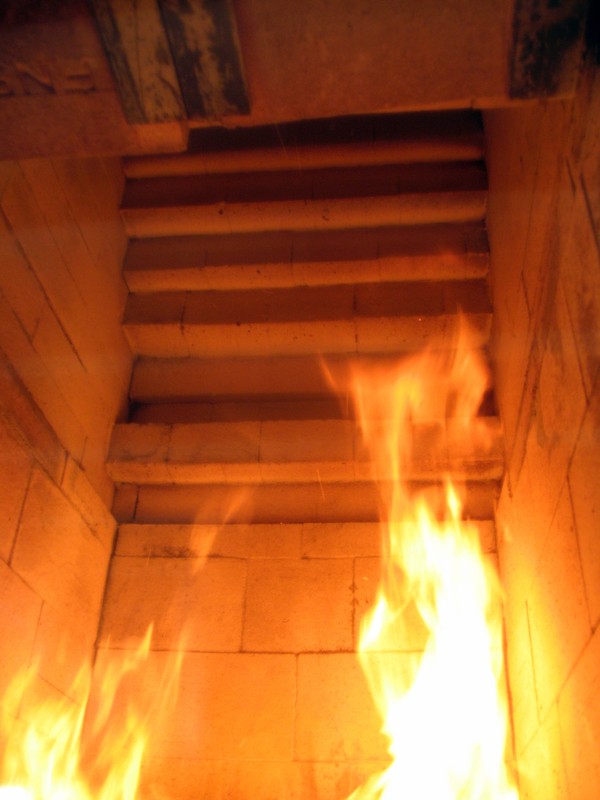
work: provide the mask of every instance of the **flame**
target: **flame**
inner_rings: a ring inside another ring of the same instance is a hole
[[[167,707],[174,702],[182,657],[182,648],[172,655],[160,683],[145,695],[139,684],[139,672],[150,651],[152,632],[151,625],[144,638],[135,649],[128,651],[105,651],[93,671],[89,664],[81,667],[67,694],[57,693],[27,709],[24,699],[35,690],[37,671],[35,665],[25,669],[12,681],[2,703],[0,782],[0,800],[133,800],[137,799],[144,756],[149,744],[152,730]],[[83,698],[80,703],[71,698]]]
[[[463,520],[460,492],[449,479],[439,491],[414,491],[405,479],[413,457],[412,431],[415,424],[436,417],[454,416],[462,436],[469,436],[474,445],[485,446],[486,428],[476,416],[490,379],[484,362],[470,342],[469,334],[462,321],[455,348],[450,351],[427,351],[392,367],[354,366],[352,373],[352,393],[365,443],[369,451],[382,502],[382,571],[376,604],[363,619],[358,653],[389,743],[391,764],[384,772],[376,774],[350,796],[354,800],[517,800],[517,792],[506,765],[508,714],[503,682],[503,629],[500,586],[495,571],[481,555],[477,527]],[[424,651],[407,653],[404,633],[408,618],[415,618],[415,609],[423,627]],[[439,453],[443,452],[443,426],[439,426]]]

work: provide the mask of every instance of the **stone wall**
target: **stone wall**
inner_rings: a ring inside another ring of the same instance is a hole
[[[0,162],[0,554],[0,698],[18,672],[34,664],[33,680],[22,694],[18,717],[27,720],[31,707],[44,698],[61,697],[68,703],[80,701],[72,683],[79,668],[92,658],[116,523],[109,510],[114,488],[103,467],[111,426],[125,401],[131,362],[119,325],[126,291],[119,272],[124,239],[117,210],[121,188],[120,165],[114,161],[39,161]]]
[[[485,115],[490,189],[489,228],[494,314],[493,352],[499,410],[504,426],[507,470],[497,509],[500,566],[506,592],[506,626],[516,748],[521,770],[523,798],[588,800],[596,796],[600,780],[598,687],[600,680],[600,541],[598,535],[600,454],[600,168],[600,72],[593,65],[583,72],[576,98],[570,102],[551,102],[489,112]]]

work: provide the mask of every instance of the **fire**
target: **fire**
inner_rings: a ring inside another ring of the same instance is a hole
[[[444,488],[418,492],[405,479],[413,459],[412,430],[427,419],[458,417],[461,436],[469,436],[473,446],[485,446],[485,429],[476,416],[489,381],[485,363],[470,344],[464,326],[453,351],[428,351],[391,368],[355,367],[352,376],[352,392],[364,439],[369,451],[382,499],[383,565],[376,603],[363,620],[359,648],[360,659],[382,721],[382,730],[389,739],[390,767],[372,777],[351,795],[352,800],[516,800],[518,794],[506,766],[508,714],[503,684],[501,591],[494,568],[481,556],[477,527],[463,520],[460,492],[448,479]],[[403,640],[404,622],[416,612],[422,624],[425,644],[423,653],[408,652]],[[443,425],[439,429],[438,453],[441,464],[444,458]]]
[[[150,741],[151,731],[168,705],[174,701],[181,662],[181,652],[174,653],[160,682],[146,698],[138,683],[139,670],[149,654],[152,632],[152,626],[135,650],[118,652],[98,662],[93,672],[89,665],[81,668],[67,695],[58,694],[36,704],[29,711],[23,701],[33,690],[36,679],[36,667],[27,668],[14,679],[2,703],[0,782],[0,800],[133,800],[137,799],[144,756]],[[78,703],[72,698],[84,698]]]

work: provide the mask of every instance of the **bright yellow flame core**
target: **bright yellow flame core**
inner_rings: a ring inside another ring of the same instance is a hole
[[[106,653],[92,675],[90,667],[82,667],[69,691],[69,696],[57,694],[41,702],[34,703],[32,710],[23,709],[23,700],[36,684],[36,667],[25,670],[14,679],[2,703],[2,727],[0,731],[0,800],[133,800],[137,797],[143,758],[152,733],[160,723],[163,712],[174,702],[182,658],[181,650],[173,653],[158,684],[147,691],[139,684],[140,668],[149,655],[152,626],[136,650]],[[71,697],[82,698],[76,703]]]
[[[485,364],[470,345],[468,334],[462,329],[453,355],[426,352],[391,369],[356,368],[353,373],[353,396],[382,497],[383,565],[377,601],[363,621],[359,648],[361,661],[389,743],[391,765],[354,792],[351,800],[517,800],[517,792],[505,764],[508,727],[508,716],[503,674],[502,623],[500,586],[493,566],[482,557],[477,527],[462,520],[462,505],[458,491],[450,482],[437,492],[413,492],[404,479],[413,458],[411,432],[413,423],[449,414],[460,420],[461,433],[475,444],[486,442],[476,414],[489,381]],[[426,642],[424,652],[408,652],[403,638],[408,607],[417,611]]]

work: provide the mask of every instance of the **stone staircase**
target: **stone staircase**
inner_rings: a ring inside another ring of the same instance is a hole
[[[122,213],[130,239],[123,270],[130,290],[123,326],[136,359],[131,383],[129,420],[114,427],[107,468],[118,486],[113,510],[121,524],[107,592],[100,646],[123,647],[153,619],[156,649],[176,649],[178,628],[192,625],[187,658],[201,677],[187,676],[190,700],[179,707],[184,727],[200,717],[206,728],[199,745],[164,744],[157,763],[179,787],[173,797],[345,797],[386,756],[371,703],[355,663],[359,619],[375,594],[380,550],[378,525],[379,497],[348,397],[334,394],[322,364],[343,384],[349,358],[380,364],[420,349],[435,336],[439,347],[451,347],[459,308],[476,332],[475,346],[485,351],[492,324],[487,288],[486,187],[481,126],[477,116],[468,112],[297,124],[263,131],[195,132],[198,153],[128,161]],[[498,424],[490,396],[480,411],[491,446],[467,447],[455,433],[456,421],[441,408],[436,418],[413,425],[414,461],[410,480],[421,488],[439,484],[448,472],[466,483],[464,514],[478,524],[483,552],[494,553],[493,496],[503,468]],[[232,677],[249,669],[266,706],[258,712]],[[331,695],[328,723],[314,727],[315,710]],[[420,649],[424,633],[415,623],[407,647]],[[266,788],[256,789],[256,764]],[[216,697],[206,702],[203,680]]]
[[[343,370],[347,357],[381,360],[412,352],[452,330],[460,308],[486,348],[492,319],[486,283],[488,259],[484,222],[486,197],[481,131],[475,114],[454,113],[287,126],[269,147],[273,131],[230,131],[214,142],[206,131],[202,151],[182,156],[140,159],[129,161],[122,213],[130,239],[123,271],[131,292],[122,324],[136,359],[131,388],[130,421],[116,426],[108,461],[109,473],[120,486],[116,506],[130,522],[132,501],[140,521],[187,521],[190,487],[228,497],[239,487],[252,487],[254,513],[272,519],[268,497],[301,492],[310,522],[323,513],[306,501],[330,488],[343,505],[336,512],[344,518],[343,495],[369,497],[368,470],[348,404],[336,400],[320,363],[323,357],[333,370]],[[425,452],[413,479],[434,482],[452,463],[472,483],[473,515],[484,513],[483,485],[498,478],[502,468],[499,451],[492,456],[449,452],[447,462],[434,464]],[[153,495],[171,498],[159,520],[147,504]],[[298,520],[297,502],[283,503],[281,521]],[[366,501],[360,519],[370,515],[374,503]],[[452,422],[435,420],[430,424],[446,426]]]

